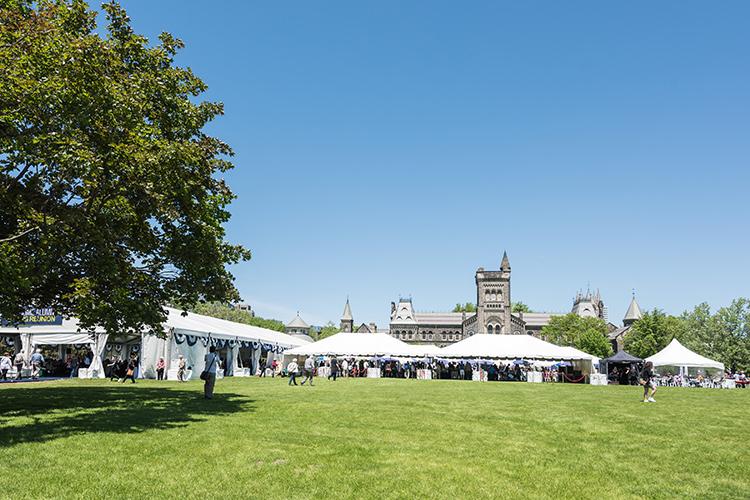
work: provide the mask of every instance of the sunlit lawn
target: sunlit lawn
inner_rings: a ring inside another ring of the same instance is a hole
[[[538,497],[706,497],[747,498],[750,493],[750,390],[660,389],[656,404],[639,403],[639,388],[509,383],[343,379],[335,383],[316,379],[316,387],[288,387],[284,379],[233,379],[218,380],[216,400],[202,400],[200,383],[140,382],[136,385],[101,382],[68,381],[0,385],[0,498],[175,498],[190,499],[256,497],[272,498],[343,497],[380,498],[493,498],[519,495]]]

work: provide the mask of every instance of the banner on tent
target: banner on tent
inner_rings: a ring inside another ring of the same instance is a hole
[[[40,308],[38,309],[29,309],[22,314],[21,322],[14,326],[52,325],[62,325],[62,316],[55,313],[52,308]],[[11,326],[13,323],[4,319],[0,318],[0,326]]]

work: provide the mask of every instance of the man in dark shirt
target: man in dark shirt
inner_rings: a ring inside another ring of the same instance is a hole
[[[334,355],[330,361],[330,373],[328,377],[329,381],[332,377],[334,382],[336,380],[339,368],[338,365],[338,361],[336,357]]]
[[[652,362],[648,361],[645,364],[643,369],[640,374],[640,382],[644,389],[643,402],[655,402],[655,399],[653,397],[656,391],[656,385],[653,380],[654,375],[653,370],[653,366]],[[651,393],[649,397],[649,389]]]

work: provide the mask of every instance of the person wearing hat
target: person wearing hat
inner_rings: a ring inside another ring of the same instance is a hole
[[[297,363],[297,359],[295,358],[288,364],[287,368],[287,372],[289,376],[289,380],[288,385],[298,385],[296,382],[296,377],[299,372],[299,367]]]

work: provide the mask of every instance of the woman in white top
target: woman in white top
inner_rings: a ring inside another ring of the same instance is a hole
[[[3,381],[7,381],[7,373],[11,370],[12,366],[12,361],[8,352],[5,352],[3,356],[0,359],[0,377]]]

